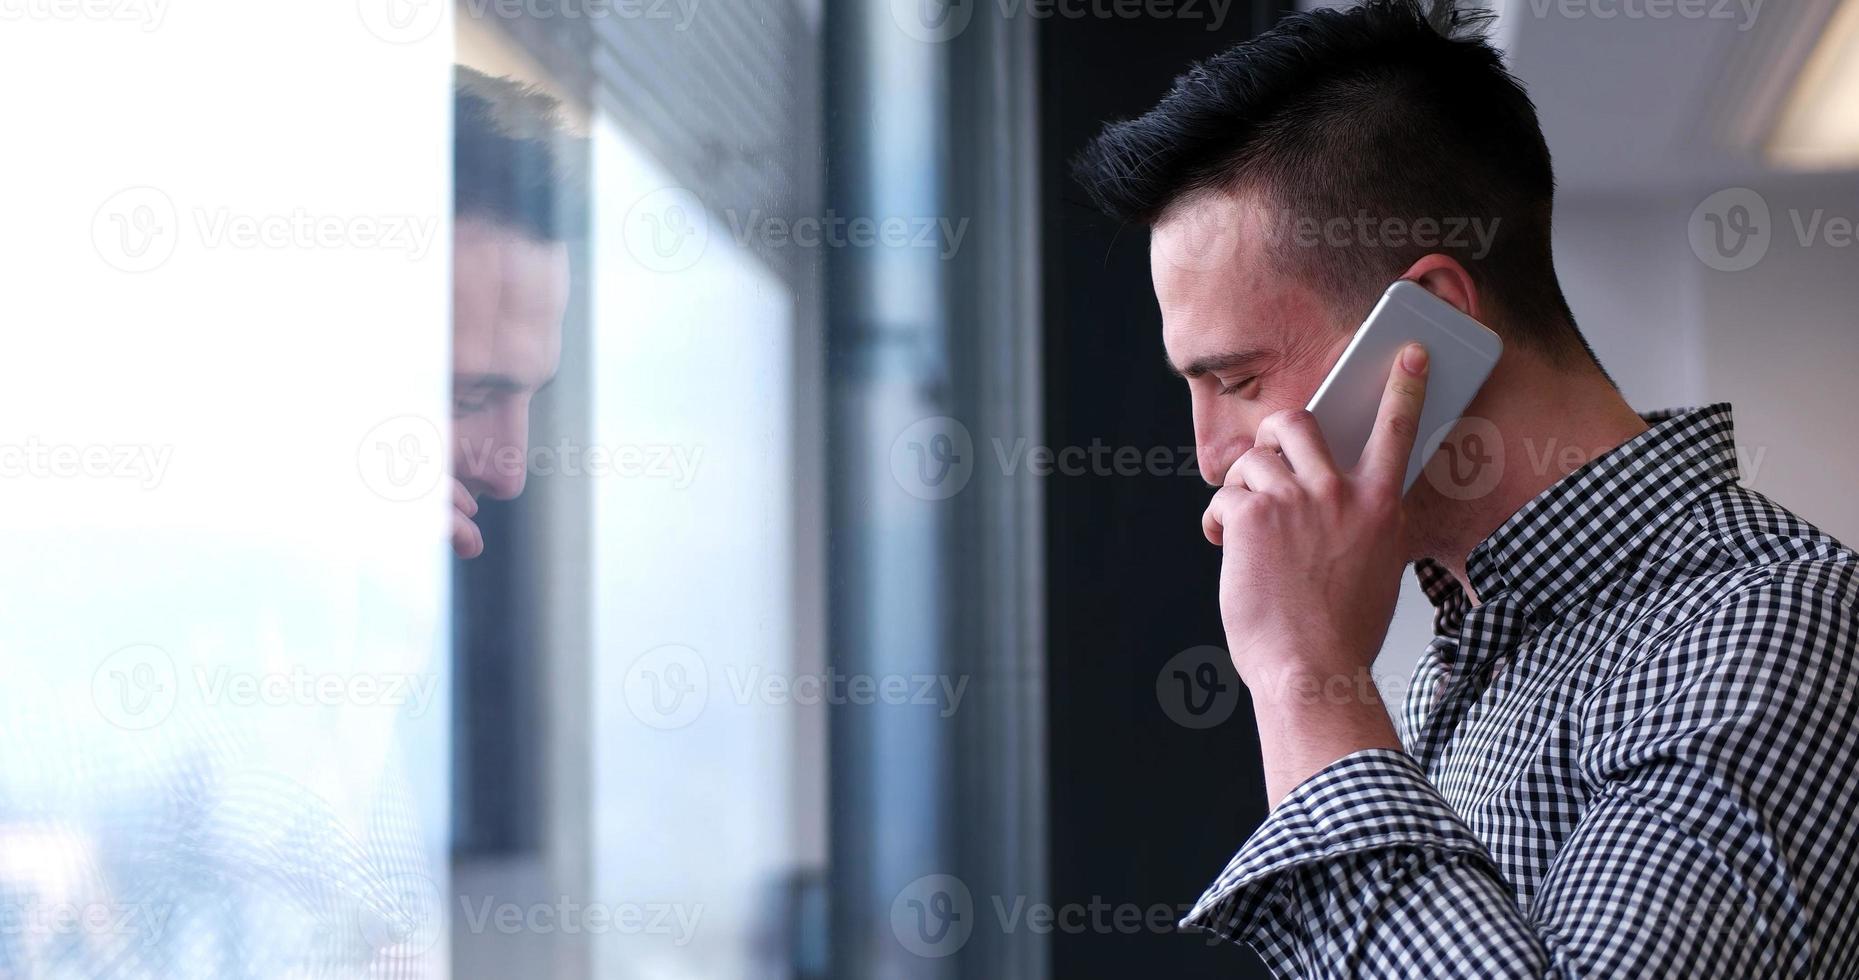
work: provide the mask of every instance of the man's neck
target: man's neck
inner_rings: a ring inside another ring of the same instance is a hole
[[[1472,459],[1491,457],[1489,450],[1470,444],[1472,438],[1501,438],[1500,472],[1491,491],[1456,500],[1425,483],[1411,502],[1421,528],[1420,552],[1449,569],[1474,604],[1480,601],[1465,570],[1470,552],[1527,503],[1573,471],[1649,428],[1599,371],[1559,372],[1527,356],[1499,365],[1484,389],[1497,395],[1480,395],[1468,408],[1465,416],[1491,424],[1462,425],[1453,436],[1459,458]]]

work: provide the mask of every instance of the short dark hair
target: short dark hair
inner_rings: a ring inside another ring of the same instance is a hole
[[[1098,208],[1124,221],[1153,225],[1183,199],[1202,191],[1243,189],[1259,193],[1289,215],[1321,222],[1367,214],[1376,219],[1495,222],[1488,251],[1450,247],[1442,233],[1428,246],[1411,244],[1296,249],[1291,268],[1331,296],[1364,307],[1415,260],[1433,251],[1458,258],[1504,315],[1508,335],[1564,364],[1594,357],[1577,330],[1554,274],[1550,238],[1554,181],[1550,157],[1532,102],[1485,37],[1491,14],[1458,9],[1452,1],[1370,0],[1347,10],[1326,9],[1287,16],[1266,32],[1189,68],[1156,107],[1137,119],[1112,123],[1074,160],[1074,173]]]
[[[558,99],[510,78],[496,78],[463,66],[456,66],[454,92],[454,218],[478,218],[505,225],[539,241],[564,241],[582,209],[577,163],[580,138],[572,135],[562,123]]]

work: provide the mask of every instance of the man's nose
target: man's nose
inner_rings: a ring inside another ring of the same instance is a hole
[[[1204,482],[1210,487],[1217,487],[1223,484],[1228,470],[1251,445],[1250,440],[1244,440],[1243,445],[1235,441],[1210,443],[1202,442],[1197,447],[1197,464]]]
[[[1222,483],[1226,469],[1237,455],[1226,452],[1228,429],[1216,408],[1201,391],[1196,390],[1193,398],[1192,417],[1198,471],[1205,484],[1216,487]]]
[[[479,474],[479,481],[485,493],[498,500],[510,500],[520,495],[526,485],[527,467],[527,445],[521,440],[503,445],[488,470]]]
[[[1221,455],[1215,448],[1205,445],[1198,447],[1197,460],[1200,474],[1207,485],[1212,486],[1220,485],[1224,476],[1225,469]]]
[[[525,488],[530,459],[527,435],[527,420],[522,412],[510,411],[499,416],[494,431],[489,437],[493,446],[473,475],[478,486],[474,488],[498,500],[508,500],[519,496]]]
[[[501,462],[493,470],[486,483],[486,492],[496,499],[509,500],[519,496],[525,488],[530,459],[529,451],[528,398],[511,400],[496,417],[497,422],[495,436],[500,445],[498,456]]]

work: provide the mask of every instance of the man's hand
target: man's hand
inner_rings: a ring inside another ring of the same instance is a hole
[[[462,559],[471,559],[480,555],[484,549],[483,535],[474,520],[479,505],[464,485],[454,477],[448,477],[452,485],[453,509],[451,517],[451,540],[454,551]]]
[[[1253,697],[1265,757],[1268,792],[1274,805],[1297,784],[1335,760],[1363,748],[1400,748],[1369,672],[1392,617],[1404,562],[1401,486],[1416,435],[1425,390],[1426,354],[1418,343],[1404,348],[1389,376],[1373,431],[1353,473],[1338,470],[1312,415],[1299,409],[1269,415],[1255,437],[1255,445],[1235,462],[1202,518],[1207,539],[1223,548],[1220,600],[1230,655]]]

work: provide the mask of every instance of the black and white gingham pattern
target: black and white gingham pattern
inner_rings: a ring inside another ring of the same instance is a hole
[[[1738,482],[1728,405],[1657,414],[1652,429],[1563,479],[1525,506],[1469,555],[1467,573],[1482,603],[1473,607],[1450,574],[1430,562],[1416,569],[1437,609],[1436,635],[1417,669],[1400,722],[1406,751],[1370,750],[1344,757],[1294,790],[1251,837],[1182,923],[1254,946],[1277,975],[1308,977],[1859,977],[1859,619],[1859,555]]]

